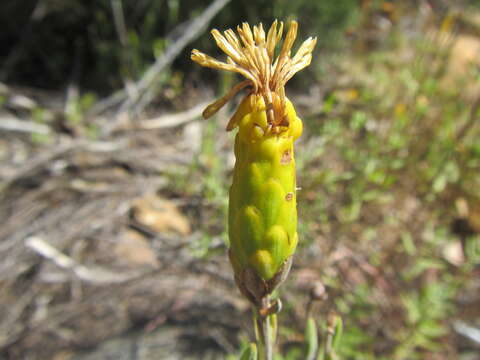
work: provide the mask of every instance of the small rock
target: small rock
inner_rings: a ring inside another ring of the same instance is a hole
[[[462,244],[460,241],[456,241],[446,245],[444,249],[443,250],[443,257],[450,263],[456,266],[459,266],[463,264],[465,260]]]
[[[150,195],[135,201],[133,208],[133,217],[138,223],[158,233],[176,233],[185,236],[189,234],[191,230],[189,221],[180,211],[176,205],[172,202],[154,195]]]
[[[124,237],[120,238],[119,242],[115,244],[114,252],[120,261],[131,267],[146,266],[150,266],[154,267],[158,266],[158,261],[155,253],[146,239],[145,240],[141,234],[133,230],[131,230],[126,233]]]
[[[442,86],[447,89],[454,88],[462,83],[461,81],[469,77],[473,66],[480,66],[480,41],[477,36],[463,35],[458,35],[451,48],[448,65],[441,83]],[[471,82],[463,88],[462,93],[465,98],[471,100],[475,100],[478,96],[480,90],[478,84],[475,82]]]

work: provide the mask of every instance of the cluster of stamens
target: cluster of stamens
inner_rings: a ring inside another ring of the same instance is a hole
[[[227,62],[222,62],[195,49],[191,52],[191,59],[202,66],[239,73],[247,79],[233,87],[227,94],[207,107],[203,113],[204,118],[212,116],[243,88],[250,87],[252,92],[262,96],[266,106],[267,120],[270,127],[277,127],[288,126],[288,121],[285,115],[285,84],[293,75],[310,64],[314,47],[316,43],[316,38],[308,38],[300,47],[295,55],[291,58],[291,49],[296,38],[298,25],[296,21],[291,22],[278,56],[275,59],[275,49],[282,39],[283,29],[283,23],[275,20],[266,35],[261,23],[253,28],[253,33],[247,22],[237,27],[238,38],[232,29],[227,30],[222,34],[215,28],[211,32],[217,44],[228,56]]]

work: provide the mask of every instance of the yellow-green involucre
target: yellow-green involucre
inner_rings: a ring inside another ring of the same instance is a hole
[[[227,126],[228,131],[238,128],[234,149],[236,160],[229,196],[229,234],[230,244],[229,255],[238,287],[249,300],[257,304],[286,278],[298,242],[297,223],[294,142],[302,133],[302,121],[297,117],[294,107],[285,95],[284,87],[286,82],[297,72],[310,64],[312,52],[317,40],[311,37],[305,41],[294,56],[289,56],[297,31],[297,22],[291,22],[278,56],[274,58],[275,48],[282,40],[283,24],[275,21],[266,35],[261,24],[253,27],[253,33],[248,24],[237,27],[238,37],[231,28],[222,34],[217,30],[213,30],[212,34],[217,44],[228,56],[228,62],[221,62],[196,50],[192,50],[192,60],[203,66],[240,73],[247,79],[237,85],[225,96],[207,107],[203,114],[206,118],[211,116],[239,91],[245,88],[250,89]]]

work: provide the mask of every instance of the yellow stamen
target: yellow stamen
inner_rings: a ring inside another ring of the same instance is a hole
[[[290,22],[289,29],[277,58],[275,58],[275,47],[282,41],[283,23],[275,20],[266,35],[262,24],[253,27],[253,32],[247,22],[237,27],[238,38],[233,30],[229,29],[222,34],[216,28],[211,32],[218,46],[228,57],[226,62],[219,61],[195,49],[191,52],[191,59],[202,66],[239,73],[247,79],[233,87],[228,94],[207,107],[203,114],[205,118],[212,116],[242,89],[248,86],[253,87],[252,92],[262,96],[266,105],[268,124],[276,132],[280,131],[280,127],[289,127],[285,115],[285,94],[284,87],[287,81],[296,73],[310,64],[314,47],[316,43],[316,38],[308,38],[300,47],[295,56],[291,57],[291,50],[297,35],[298,24],[294,21]],[[230,125],[229,130],[233,129]]]

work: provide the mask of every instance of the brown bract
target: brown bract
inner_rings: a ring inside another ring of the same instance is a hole
[[[285,114],[285,92],[284,87],[287,81],[296,73],[310,64],[314,47],[317,39],[311,37],[304,41],[295,55],[291,58],[291,49],[296,38],[298,25],[296,21],[290,21],[289,28],[277,57],[275,59],[275,48],[282,42],[283,23],[275,20],[266,35],[261,23],[257,26],[253,26],[253,32],[247,22],[237,27],[238,36],[231,28],[222,34],[215,28],[211,32],[218,46],[228,55],[227,62],[220,61],[203,53],[196,49],[192,50],[191,59],[202,66],[239,73],[247,79],[233,87],[227,94],[207,107],[202,114],[206,118],[213,115],[237,93],[244,88],[251,87],[253,93],[261,95],[267,107],[267,121],[272,126],[288,126]]]

